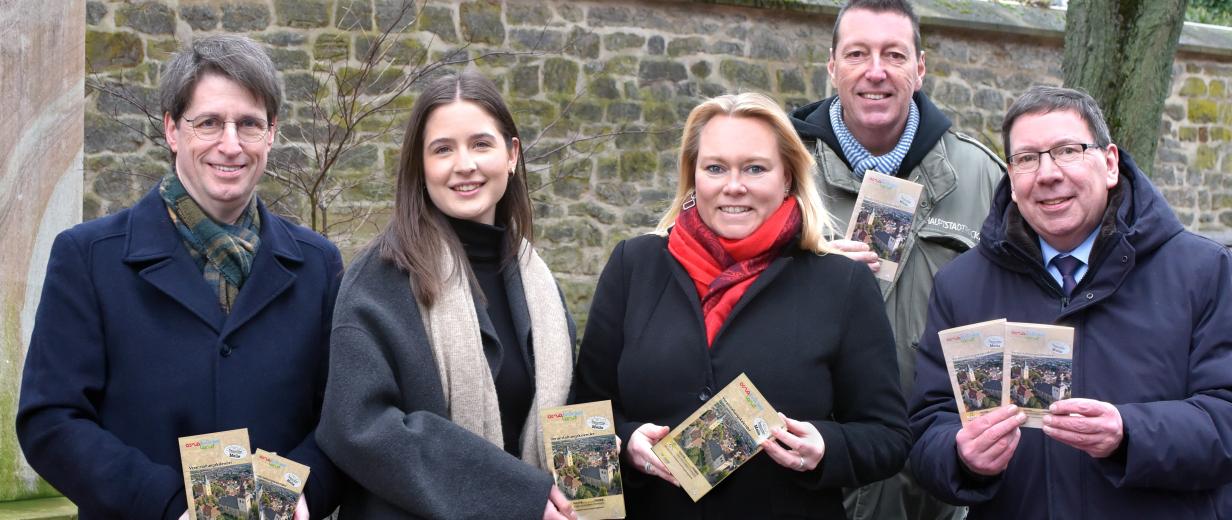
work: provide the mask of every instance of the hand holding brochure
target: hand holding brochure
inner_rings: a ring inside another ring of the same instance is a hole
[[[253,464],[257,482],[257,501],[260,520],[283,520],[293,518],[299,499],[302,494],[310,472],[309,467],[258,448],[254,453]]]
[[[226,518],[252,519],[256,509],[255,494],[256,485],[251,459],[248,432],[246,428],[202,435],[179,438],[180,451],[190,520],[210,520]]]
[[[1017,405],[1028,416],[1024,427],[1040,428],[1051,403],[1071,397],[1073,341],[1073,328],[1063,326],[1011,322],[1001,319],[944,330],[938,333],[960,418],[964,424],[1000,406],[1011,404]]]
[[[695,502],[745,462],[762,450],[761,443],[771,437],[771,428],[786,426],[778,414],[754,386],[746,375],[742,373],[654,446],[653,451]]]
[[[580,520],[619,519],[625,518],[625,511],[617,440],[610,400],[544,409],[540,414],[547,465],[557,486],[572,503]]]
[[[903,252],[910,235],[917,206],[923,185],[870,170],[865,173],[845,235],[847,239],[866,243],[882,261],[876,277],[886,281],[894,281]]]

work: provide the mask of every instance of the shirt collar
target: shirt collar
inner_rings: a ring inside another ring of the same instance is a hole
[[[1088,265],[1091,252],[1099,229],[1098,225],[1086,238],[1084,241],[1072,250],[1067,252],[1059,251],[1049,244],[1041,237],[1038,238],[1043,257],[1043,264],[1046,268],[1056,256],[1065,255],[1074,257],[1083,262],[1083,265]]]

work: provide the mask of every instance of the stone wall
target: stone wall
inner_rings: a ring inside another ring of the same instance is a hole
[[[40,0],[0,1],[0,83],[6,95],[0,97],[0,113],[4,114],[5,124],[0,124],[0,232],[5,244],[0,250],[0,281],[0,502],[19,499],[54,495],[55,490],[40,480],[25,462],[13,431],[22,369],[53,236],[81,220],[84,94],[82,41],[85,33],[83,1],[47,3]]]
[[[479,0],[466,2],[428,1],[404,36],[404,55],[443,59],[459,49],[503,88],[530,148],[526,156],[541,158],[532,165],[538,245],[560,279],[575,317],[583,323],[596,277],[611,249],[619,240],[650,230],[674,190],[679,125],[700,98],[738,89],[770,92],[790,108],[832,94],[825,69],[836,1],[774,2],[776,8],[743,6],[764,2]],[[242,31],[265,43],[282,72],[289,96],[285,129],[306,116],[305,88],[322,79],[320,70],[354,62],[377,31],[387,25],[398,0],[167,0],[127,2],[87,2],[86,56],[93,80],[133,89],[139,99],[152,97],[160,64],[177,44],[199,33]],[[1062,12],[980,2],[918,1],[923,18],[928,70],[924,87],[960,129],[1000,150],[1000,116],[1015,96],[1034,83],[1060,84]],[[1228,100],[1232,62],[1225,44],[1189,43],[1184,39],[1163,124],[1157,180],[1188,227],[1217,236],[1232,229],[1232,101]],[[113,212],[133,202],[168,166],[166,152],[140,135],[153,129],[129,105],[92,91],[86,121],[86,219]],[[383,116],[366,127],[372,140],[343,162],[338,174],[352,180],[332,211],[367,209],[363,224],[330,236],[350,255],[382,226],[388,207],[405,111]],[[296,147],[284,130],[277,154]],[[302,202],[290,197],[287,209],[303,212]],[[410,96],[394,105],[405,110]],[[572,141],[562,152],[546,153]]]

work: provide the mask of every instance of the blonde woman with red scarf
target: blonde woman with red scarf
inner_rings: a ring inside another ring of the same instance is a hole
[[[625,451],[622,457],[628,518],[843,518],[841,489],[887,478],[902,468],[911,444],[891,331],[877,284],[870,270],[825,245],[837,233],[814,185],[814,161],[777,104],[765,95],[746,93],[708,99],[689,113],[681,143],[678,193],[655,232],[617,244],[599,280],[575,370],[574,401],[611,400]],[[785,417],[787,426],[763,444],[766,454],[755,456],[694,504],[649,448],[743,371]]]

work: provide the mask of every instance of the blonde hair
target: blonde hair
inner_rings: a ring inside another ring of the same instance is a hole
[[[679,156],[679,175],[677,193],[655,229],[654,234],[665,235],[680,213],[682,206],[695,190],[695,179],[701,132],[705,125],[716,116],[744,117],[758,119],[767,123],[775,134],[781,155],[791,180],[790,193],[796,200],[801,211],[802,221],[800,248],[820,254],[838,252],[828,245],[829,237],[838,237],[839,233],[832,217],[826,209],[818,192],[815,181],[816,162],[797,135],[786,114],[773,99],[761,93],[740,93],[723,95],[704,101],[691,111],[684,128]]]

